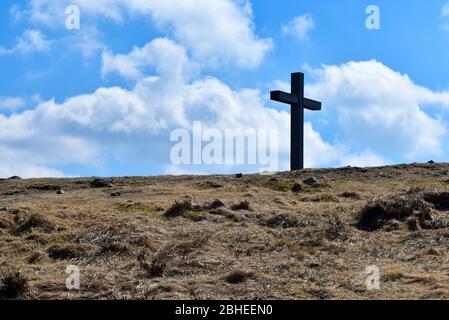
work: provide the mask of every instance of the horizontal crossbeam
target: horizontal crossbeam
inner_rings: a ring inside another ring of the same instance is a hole
[[[299,103],[299,98],[297,95],[289,94],[291,93],[286,93],[282,91],[272,91],[270,95],[271,95],[271,100],[277,101],[283,103],[294,105],[298,105]]]
[[[320,102],[306,98],[304,98],[304,108],[315,111],[317,111],[321,110],[321,106],[322,106],[321,102]]]
[[[272,91],[270,95],[271,95],[271,100],[272,100],[292,105],[298,105],[299,103],[299,96],[295,95],[281,91]],[[306,98],[304,98],[304,108],[307,109],[315,111],[321,110],[321,102],[320,102]]]

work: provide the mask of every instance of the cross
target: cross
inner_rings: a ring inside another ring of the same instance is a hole
[[[290,156],[291,160],[291,171],[304,169],[304,109],[307,109],[315,111],[321,110],[321,102],[315,101],[304,97],[304,73],[291,73],[291,93],[288,93],[280,91],[271,91],[271,100],[292,105],[291,106],[291,152]]]

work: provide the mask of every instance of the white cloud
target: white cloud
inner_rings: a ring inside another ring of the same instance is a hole
[[[36,52],[45,53],[51,51],[52,41],[47,39],[45,35],[41,31],[28,29],[17,39],[15,44],[11,49],[0,48],[0,54],[17,54],[24,55],[31,54]]]
[[[0,96],[0,113],[2,110],[11,111],[12,111],[21,107],[25,104],[25,102],[23,98],[17,97],[4,97]]]
[[[180,46],[168,39],[156,39],[141,49],[137,48],[122,57],[134,63],[142,58],[145,64],[148,56],[156,75],[140,79],[132,90],[126,90],[118,87],[100,88],[93,93],[73,97],[61,104],[49,101],[39,103],[37,107],[8,117],[0,115],[0,145],[4,154],[8,154],[10,160],[14,155],[14,165],[4,164],[8,174],[34,172],[38,175],[63,174],[54,169],[61,165],[71,164],[101,167],[111,158],[124,163],[132,163],[137,158],[139,162],[158,167],[160,171],[179,173],[188,172],[209,172],[210,166],[193,169],[179,167],[175,169],[169,165],[169,154],[170,150],[169,133],[176,128],[190,128],[194,120],[201,120],[205,128],[228,129],[279,129],[279,148],[281,169],[288,170],[289,136],[289,113],[265,107],[265,99],[258,90],[246,89],[236,92],[216,78],[198,76],[194,80],[184,76],[184,71],[191,63]],[[338,149],[323,141],[308,122],[305,129],[307,143],[306,162],[308,166],[329,165],[337,159]],[[121,70],[114,61],[117,56],[111,56],[108,72]],[[230,171],[232,167],[222,167],[218,170]]]
[[[365,62],[351,62],[338,66],[325,66],[313,72],[318,82],[306,87],[306,93],[314,97],[319,97],[323,102],[325,115],[332,118],[345,145],[358,149],[362,149],[368,146],[375,152],[391,158],[400,156],[411,159],[428,155],[437,155],[442,153],[447,130],[445,123],[438,117],[432,117],[422,109],[429,105],[438,105],[444,108],[449,106],[449,92],[434,92],[424,87],[414,84],[407,75],[403,75],[390,69],[377,61],[367,61]]]
[[[78,50],[80,51],[84,59],[88,59],[92,57],[98,53],[106,49],[106,45],[102,41],[102,34],[95,26],[90,26],[86,24],[79,30],[62,39],[61,43],[64,43],[67,47]]]
[[[100,88],[93,93],[73,97],[61,104],[50,101],[42,102],[35,108],[8,117],[0,115],[0,148],[8,160],[0,161],[3,175],[12,175],[16,172],[34,172],[40,175],[63,174],[56,169],[62,165],[72,164],[93,167],[107,167],[111,159],[127,165],[138,162],[161,172],[184,173],[189,172],[232,171],[233,167],[220,168],[203,166],[194,169],[187,167],[172,168],[169,159],[170,148],[169,133],[176,128],[190,128],[194,120],[201,120],[205,128],[228,129],[279,129],[280,170],[288,170],[290,117],[289,113],[265,107],[266,99],[259,91],[250,89],[235,91],[216,78],[198,76],[192,80],[181,76],[185,66],[168,63],[166,67],[172,66],[173,70],[164,70],[164,60],[155,59],[154,65],[155,75],[138,80],[133,89],[128,90],[116,87]],[[323,99],[324,107],[320,117],[329,118],[334,127],[334,135],[338,140],[328,142],[307,121],[305,125],[305,162],[307,167],[348,165],[371,166],[390,163],[390,159],[417,156],[429,156],[441,151],[447,129],[440,119],[431,117],[422,110],[421,104],[445,102],[446,93],[436,93],[415,84],[406,76],[397,73],[375,61],[349,63],[339,66],[325,66],[315,71],[316,83],[306,87],[307,96]],[[161,44],[176,50],[176,44],[161,38]]]
[[[211,1],[207,0],[154,0],[150,1],[132,0],[128,1],[116,0],[93,1],[89,0],[63,0],[59,1],[47,0],[30,0],[28,9],[21,12],[22,16],[28,16],[31,21],[47,25],[61,25],[65,20],[65,7],[70,4],[79,6],[82,16],[88,15],[92,17],[101,16],[109,18],[119,22],[123,21],[126,15],[150,17],[161,31],[169,35],[189,50],[196,61],[206,65],[214,67],[226,63],[245,68],[253,68],[258,66],[266,54],[272,47],[272,40],[258,37],[255,32],[252,17],[252,9],[248,1],[218,0]]]
[[[441,11],[441,15],[444,16],[449,16],[449,2],[447,2],[443,7]]]
[[[314,29],[315,25],[313,18],[309,13],[304,15],[298,16],[294,18],[290,21],[282,26],[282,32],[285,34],[289,34],[294,36],[300,40],[303,40],[308,38],[311,31]]]
[[[159,38],[153,40],[141,48],[136,47],[128,54],[122,54],[114,55],[107,50],[103,52],[102,61],[102,77],[110,73],[117,73],[126,78],[134,80],[139,80],[145,77],[153,67],[156,73],[166,78],[170,78],[176,81],[181,77],[193,77],[196,73],[194,64],[189,61],[186,51],[184,47],[166,38]]]

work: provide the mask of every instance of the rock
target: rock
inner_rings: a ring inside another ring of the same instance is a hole
[[[119,192],[113,192],[112,194],[111,192],[111,197],[117,197],[121,196],[121,193]]]
[[[309,178],[303,181],[304,184],[305,182],[305,184],[310,186],[314,186],[319,184],[318,180],[314,177],[310,177],[312,178]]]
[[[8,211],[9,209],[10,208],[4,207],[0,207],[0,212]]]
[[[243,176],[243,174],[241,173],[237,173],[236,175],[235,173],[235,178],[242,178]]]
[[[57,190],[57,194],[60,195],[64,194],[65,193],[64,189],[61,188]]]
[[[19,180],[22,178],[18,176],[12,176],[6,179],[9,180]]]
[[[435,164],[435,161],[431,160],[426,163],[430,164]]]
[[[292,187],[291,191],[295,193],[298,193],[302,191],[302,185],[298,183],[294,183],[294,185]]]

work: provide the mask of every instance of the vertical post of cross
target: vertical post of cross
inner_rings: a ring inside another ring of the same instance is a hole
[[[304,109],[315,111],[321,110],[321,102],[309,99],[304,97],[304,73],[291,73],[291,93],[287,93],[279,90],[269,92],[271,100],[291,105],[291,148],[290,152],[291,168],[292,171],[304,169]]]
[[[291,166],[291,170],[300,170],[304,168],[304,161],[303,157],[304,151],[304,83],[304,73],[291,73],[291,94],[292,94],[299,98],[298,105],[291,105],[291,152],[290,156]]]

